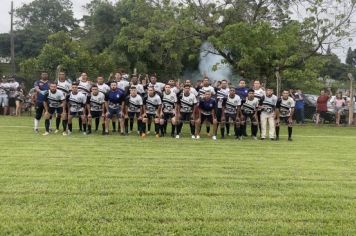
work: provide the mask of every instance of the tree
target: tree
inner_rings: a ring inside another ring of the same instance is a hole
[[[353,51],[351,47],[349,47],[346,58],[346,62],[345,60],[346,64],[347,64],[353,67],[356,67],[356,49],[354,50]]]
[[[74,18],[72,8],[72,4],[70,0],[35,0],[28,4],[25,4],[16,10],[16,16],[18,19],[16,22],[16,46],[17,44],[16,52],[20,57],[29,58],[37,55],[46,41],[48,36],[53,33],[61,31],[70,32],[74,30],[77,26],[76,20]]]

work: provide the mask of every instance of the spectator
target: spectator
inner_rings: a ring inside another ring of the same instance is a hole
[[[296,102],[295,106],[296,116],[296,122],[299,124],[304,124],[304,99],[305,97],[301,89],[296,89],[296,91],[294,95],[295,102]]]
[[[3,115],[6,115],[8,112],[8,106],[9,104],[7,91],[8,89],[8,84],[5,80],[5,78],[4,77],[0,83],[0,107],[2,107],[3,111]]]
[[[320,93],[320,95],[317,100],[316,110],[317,114],[316,119],[316,124],[318,125],[320,121],[320,117],[321,118],[325,120],[327,111],[327,103],[330,97],[328,94],[326,94],[325,90],[321,90]]]
[[[23,103],[25,102],[25,98],[23,89],[20,87],[19,86],[16,92],[15,100],[16,106],[15,115],[17,116],[21,116],[21,112]]]
[[[342,95],[342,92],[340,92],[336,94],[335,99],[333,103],[333,105],[335,110],[336,120],[336,125],[340,126],[340,118],[342,110],[346,105],[346,102]]]

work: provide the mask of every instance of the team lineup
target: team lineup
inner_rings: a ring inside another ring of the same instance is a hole
[[[150,133],[152,124],[156,138],[167,136],[168,124],[170,124],[170,136],[179,139],[182,135],[182,128],[185,123],[190,126],[190,135],[192,139],[200,139],[201,128],[205,124],[207,133],[211,135],[212,139],[217,140],[219,128],[222,140],[227,135],[233,135],[240,140],[248,136],[246,130],[247,123],[251,124],[251,138],[257,141],[257,134],[260,129],[260,139],[279,140],[280,123],[285,123],[288,128],[288,140],[292,142],[292,132],[293,116],[295,103],[288,90],[284,90],[280,98],[273,94],[273,88],[263,89],[259,81],[255,80],[252,88],[247,88],[245,80],[241,80],[236,88],[223,79],[217,86],[211,86],[209,78],[204,77],[200,86],[193,87],[189,79],[180,84],[171,79],[167,84],[157,82],[156,75],[150,75],[148,83],[140,83],[138,75],[131,75],[130,83],[119,72],[105,84],[104,76],[98,76],[95,83],[88,80],[87,73],[82,73],[78,81],[72,83],[67,80],[64,72],[60,72],[57,81],[51,83],[48,79],[48,73],[43,72],[40,79],[33,84],[36,91],[36,113],[34,121],[34,129],[38,134],[40,121],[43,115],[45,122],[45,136],[50,134],[52,119],[55,119],[55,134],[59,131],[62,122],[63,136],[73,134],[73,118],[78,118],[80,132],[86,135],[98,130],[101,122],[103,136],[119,131],[122,135],[132,134],[135,121],[138,135],[143,138]],[[212,125],[212,134],[210,129]]]

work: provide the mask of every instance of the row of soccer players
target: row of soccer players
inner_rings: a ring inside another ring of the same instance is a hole
[[[291,117],[294,109],[294,102],[289,96],[288,91],[284,91],[281,99],[277,102],[277,97],[272,94],[273,89],[267,89],[267,93],[259,98],[255,97],[256,90],[248,90],[248,96],[244,101],[235,93],[235,89],[230,87],[227,97],[219,89],[215,100],[212,96],[213,91],[206,90],[198,101],[189,84],[185,84],[183,92],[178,97],[170,85],[165,85],[163,93],[159,96],[153,86],[149,86],[147,96],[143,98],[137,93],[137,87],[131,84],[130,95],[126,96],[124,91],[118,88],[116,82],[111,82],[111,87],[106,95],[99,91],[98,85],[92,86],[90,95],[79,92],[79,84],[74,83],[69,94],[65,97],[64,93],[57,89],[58,83],[51,83],[50,90],[44,96],[43,108],[46,112],[46,135],[48,135],[50,120],[53,115],[57,114],[56,128],[59,129],[60,115],[63,119],[63,134],[67,134],[67,121],[69,132],[72,132],[72,119],[77,116],[81,118],[85,133],[88,123],[88,133],[91,133],[91,119],[102,119],[104,133],[108,135],[109,127],[109,119],[119,118],[122,134],[128,133],[128,124],[130,120],[130,130],[132,130],[134,118],[137,118],[139,134],[144,137],[146,133],[146,124],[150,125],[154,120],[157,137],[165,135],[168,122],[172,123],[171,135],[179,138],[183,123],[190,123],[192,138],[200,138],[201,123],[213,124],[213,139],[216,139],[217,128],[220,124],[222,137],[224,137],[224,129],[233,125],[236,137],[240,138],[244,135],[246,120],[250,119],[252,124],[252,136],[256,139],[258,120],[260,120],[262,129],[261,138],[265,139],[267,122],[269,122],[270,130],[269,134],[271,139],[275,139],[275,135],[279,135],[279,122],[282,118],[288,125],[289,137],[291,141],[292,125]],[[39,108],[36,117],[43,113]],[[277,129],[273,128],[277,122]],[[98,122],[95,124],[97,130]]]

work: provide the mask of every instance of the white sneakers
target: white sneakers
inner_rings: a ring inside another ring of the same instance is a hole
[[[213,136],[212,137],[213,140],[217,140],[217,138],[215,135]]]
[[[46,131],[47,132],[43,133],[43,136],[46,136],[50,134],[50,133]]]
[[[176,135],[175,138],[178,139],[181,137],[178,135]]]

